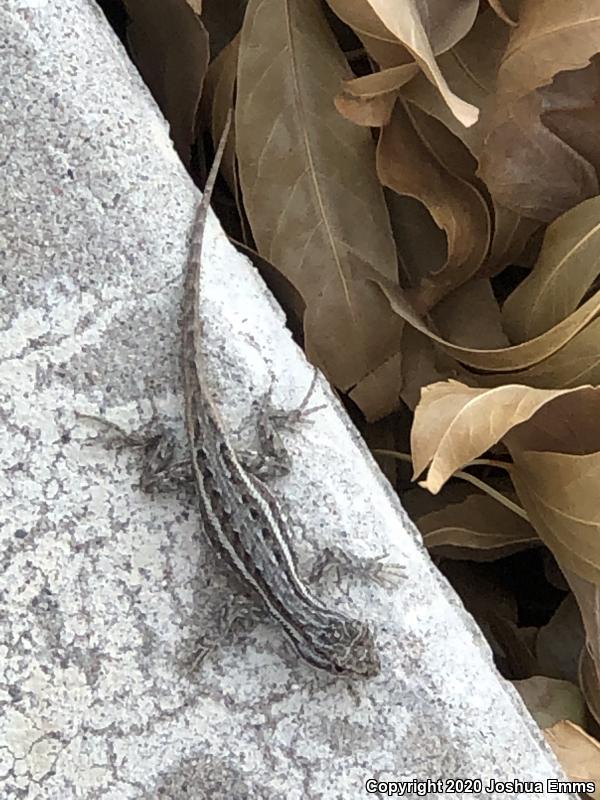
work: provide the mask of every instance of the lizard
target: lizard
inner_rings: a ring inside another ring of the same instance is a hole
[[[299,655],[312,666],[335,675],[369,678],[380,673],[380,660],[372,631],[368,624],[327,606],[317,599],[299,575],[286,521],[275,498],[264,482],[246,470],[231,445],[207,385],[201,349],[200,283],[202,268],[202,250],[207,216],[215,181],[227,138],[230,121],[229,114],[195,218],[184,284],[182,324],[182,362],[186,429],[203,527],[211,546],[278,624]]]

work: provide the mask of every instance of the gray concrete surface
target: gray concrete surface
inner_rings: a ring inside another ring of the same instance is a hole
[[[367,780],[442,779],[546,780],[561,773],[514,690],[495,673],[487,645],[449,587],[433,567],[386,482],[330,392],[321,385],[314,400],[328,405],[287,440],[295,469],[273,486],[292,520],[295,546],[304,573],[324,546],[338,544],[359,560],[386,550],[391,560],[405,565],[410,577],[394,591],[357,577],[322,583],[317,590],[329,601],[374,621],[383,661],[382,675],[355,690],[298,662],[277,629],[266,621],[223,642],[194,674],[187,667],[197,637],[209,628],[230,589],[201,538],[193,498],[184,492],[150,498],[140,491],[138,454],[87,441],[98,432],[75,418],[75,410],[103,413],[131,429],[151,419],[153,398],[161,414],[182,434],[178,356],[178,321],[186,243],[197,194],[173,151],[161,115],[97,7],[89,0],[11,1],[0,6],[1,195],[0,354],[0,796],[5,799],[138,798],[363,798]],[[275,401],[292,409],[303,396],[312,374],[283,325],[283,317],[249,263],[232,249],[212,216],[206,246],[206,320],[211,379],[228,424],[245,441],[260,398],[276,375]],[[544,785],[540,791],[493,793],[505,797],[549,797]]]

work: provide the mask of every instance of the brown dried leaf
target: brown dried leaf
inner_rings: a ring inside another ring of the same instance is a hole
[[[496,375],[479,375],[477,379],[478,385],[490,388],[508,383],[519,383],[534,387],[551,389],[568,388],[586,385],[600,385],[600,319],[595,319],[566,343],[564,347],[541,362],[526,370]]]
[[[388,124],[393,110],[396,98],[396,92],[392,92],[370,96],[358,97],[342,90],[335,98],[335,106],[337,110],[343,117],[357,125],[368,127],[381,127]]]
[[[544,731],[545,736],[559,762],[570,779],[574,781],[590,781],[588,794],[596,800],[600,800],[600,790],[594,787],[600,787],[600,743],[588,734],[579,726],[568,720],[562,720]]]
[[[461,503],[447,505],[443,508],[420,517],[415,521],[422,535],[425,546],[435,554],[443,557],[479,561],[492,561],[541,543],[535,531],[528,522],[494,499],[482,493],[472,493]]]
[[[131,21],[127,29],[127,37],[135,62],[171,127],[171,135],[181,159],[187,164],[191,156],[191,147],[195,137],[196,116],[209,59],[208,35],[201,19],[201,3],[197,0],[182,1],[175,0],[126,0],[125,5]]]
[[[445,231],[448,241],[448,254],[446,263],[441,271],[430,276],[419,287],[419,298],[425,307],[430,307],[474,274],[483,262],[489,245],[490,221],[487,206],[478,191],[468,183],[450,173],[431,151],[428,141],[424,141],[404,105],[398,101],[389,124],[382,130],[377,153],[377,172],[382,183],[400,194],[412,196],[424,203],[439,227]]]
[[[459,347],[437,335],[421,318],[407,300],[405,293],[392,283],[372,275],[367,279],[374,282],[385,295],[394,311],[412,326],[443,346],[448,353],[461,362],[477,369],[500,372],[508,372],[529,367],[542,361],[563,347],[599,315],[600,309],[600,291],[596,293],[567,318],[540,336],[521,344],[506,348],[494,350]]]
[[[600,51],[600,1],[592,0],[570,3],[563,0],[522,0],[519,6],[519,23],[511,32],[510,40],[499,68],[497,104],[504,107],[536,89],[550,83],[556,74],[562,71],[576,69],[586,66],[594,54]]]
[[[424,204],[414,198],[386,189],[385,196],[390,215],[393,233],[399,254],[401,283],[406,286],[417,286],[429,273],[439,271],[447,261],[447,241],[445,233],[437,226]]]
[[[600,272],[600,197],[594,197],[576,206],[557,219],[547,228],[539,257],[531,273],[510,295],[503,306],[502,315],[505,328],[513,341],[524,341],[538,336],[564,319],[575,310]]]
[[[403,45],[408,49],[427,77],[437,88],[454,115],[466,127],[474,125],[478,118],[478,109],[460,98],[452,92],[438,66],[423,24],[423,18],[429,4],[419,4],[414,0],[406,0],[400,5],[394,0],[367,0],[387,29],[392,32]],[[457,20],[461,11],[461,35],[457,39],[453,36],[447,39],[447,47],[450,47],[467,33],[475,20],[479,3],[464,0],[455,4],[450,15],[445,17],[441,30],[448,29],[448,20]]]
[[[595,584],[600,583],[600,508],[597,501],[597,488],[600,476],[600,389],[585,387],[557,394],[553,402],[545,405],[524,425],[510,432],[504,439],[515,463],[510,475],[530,520],[559,563],[576,594],[573,578],[578,576]]]
[[[370,98],[396,92],[416,75],[419,71],[417,65],[413,63],[409,63],[345,81],[343,87],[343,91],[358,98]]]
[[[418,71],[418,66],[413,63],[409,63],[350,80],[345,81],[342,89],[335,99],[336,108],[343,116],[356,124],[374,127],[382,127],[388,123],[393,109],[399,88],[412,78]]]
[[[377,420],[399,409],[403,403],[412,411],[419,401],[422,388],[431,383],[452,377],[466,382],[473,381],[473,377],[459,364],[434,343],[410,326],[405,326],[401,338],[401,351],[368,375],[351,391],[350,397],[359,407],[369,422]]]
[[[328,4],[334,13],[353,30],[363,43],[367,51],[375,62],[381,67],[385,69],[414,62],[412,56],[391,32],[385,26],[375,13],[366,0],[327,0]]]
[[[600,457],[598,452],[584,456],[560,453],[526,452],[510,447],[515,467],[512,473],[515,487],[529,518],[543,541],[551,550],[564,572],[573,572],[593,583],[600,583],[600,548],[598,544],[600,524],[597,496],[593,495],[593,503],[585,501],[584,492],[596,492],[600,473]]]
[[[524,96],[507,106],[502,105],[488,121],[489,133],[486,139],[486,146],[481,155],[478,174],[486,184],[495,201],[521,215],[548,223],[576,204],[599,193],[598,179],[594,168],[588,161],[543,124],[539,116],[545,108],[543,89]]]
[[[420,400],[422,388],[437,381],[454,378],[468,383],[468,377],[465,369],[448,355],[436,344],[413,328],[406,326],[402,341],[401,384],[400,397],[409,408],[414,410]]]
[[[320,365],[337,386],[347,389],[395,352],[402,325],[373,285],[362,279],[366,267],[395,284],[397,272],[396,253],[382,191],[375,177],[373,144],[369,132],[346,121],[336,111],[332,99],[349,74],[346,63],[322,15],[319,3],[315,0],[249,0],[239,54],[236,131],[240,177],[247,212],[259,252],[278,267],[296,287],[306,303],[305,331],[308,356]]]
[[[451,49],[438,57],[438,61],[453,91],[468,99],[470,103],[482,109],[489,105],[495,91],[498,68],[509,38],[509,30],[491,10],[480,14],[469,33]],[[481,120],[467,129],[456,119],[435,88],[423,75],[418,75],[401,90],[403,98],[420,108],[424,112],[440,121],[478,158],[483,148],[485,131]]]
[[[423,388],[420,402],[416,409],[411,436],[411,448],[415,478],[429,465],[427,479],[421,484],[431,492],[436,494],[452,474],[498,442],[513,428],[529,419],[545,405],[561,395],[578,390],[549,391],[516,385],[508,385],[489,390],[470,387],[449,379]]]
[[[477,10],[477,3],[472,0],[420,0],[418,4],[411,0],[408,9],[404,5],[401,16],[406,16],[399,24],[409,29],[414,18],[420,23],[425,39],[425,46],[429,46],[432,52],[436,54],[446,51],[462,38],[472,26]],[[413,59],[407,49],[399,42],[404,40],[397,36],[395,30],[386,26],[386,22],[378,15],[377,10],[368,0],[328,0],[328,4],[339,17],[356,32],[373,58],[382,68],[393,67]],[[393,13],[399,9],[392,9]]]
[[[551,85],[543,89],[544,109],[542,120],[546,126],[587,160],[600,175],[600,57],[596,55],[589,66],[583,69],[560,73],[556,77]]]
[[[499,68],[496,96],[485,124],[488,134],[480,165],[480,175],[497,201],[523,215],[548,222],[577,203],[599,192],[595,169],[586,158],[545,126],[539,115],[571,105],[564,93],[569,81],[562,81],[557,90],[547,86],[559,72],[578,69],[587,65],[600,48],[600,4],[598,0],[576,3],[565,3],[560,0],[524,0],[520,6],[518,27],[514,28]]]
[[[494,229],[492,241],[486,262],[478,274],[482,277],[493,277],[503,270],[506,266],[516,263],[522,264],[524,256],[523,251],[533,235],[539,227],[539,222],[526,217],[521,216],[515,212],[502,206],[495,198],[491,197],[491,201],[494,211]]]
[[[567,681],[554,679],[539,675],[535,675],[525,680],[513,681],[512,683],[521,696],[530,713],[542,729],[563,720],[568,719],[583,723],[585,722],[585,705],[579,687]]]
[[[384,418],[398,409],[401,386],[402,374],[401,368],[402,360],[401,354],[397,353],[360,381],[349,394],[352,401],[358,406],[368,422],[374,422]]]
[[[471,280],[457,289],[434,308],[431,314],[437,330],[445,338],[461,346],[472,347],[476,345],[488,348],[500,348],[508,346],[509,342],[503,329],[500,309],[489,280],[480,278]]]
[[[438,61],[453,91],[484,110],[489,105],[494,94],[498,67],[509,37],[509,30],[490,9],[479,15],[470,33],[450,50],[439,57]],[[504,207],[492,196],[488,198],[486,190],[484,196],[494,213],[493,236],[486,264],[480,274],[490,276],[494,274],[517,257],[536,226],[532,220],[523,219],[515,212]],[[474,127],[466,128],[457,121],[429,81],[420,74],[402,89],[402,97],[426,114],[441,122],[478,160],[484,147],[484,126],[481,119]],[[483,191],[483,184],[475,174],[476,164],[457,174]],[[456,171],[458,164],[454,161],[452,168]]]

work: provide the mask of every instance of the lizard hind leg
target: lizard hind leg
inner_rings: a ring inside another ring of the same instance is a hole
[[[219,612],[213,620],[213,630],[197,638],[193,655],[185,661],[189,673],[195,671],[203,662],[210,653],[218,649],[220,645],[234,633],[241,631],[247,632],[260,622],[264,621],[264,612],[251,598],[243,594],[233,598],[229,597],[223,603]]]

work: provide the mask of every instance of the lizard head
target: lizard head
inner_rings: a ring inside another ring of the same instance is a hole
[[[294,642],[303,658],[317,668],[336,675],[358,678],[368,678],[377,676],[380,671],[380,662],[372,632],[368,624],[339,614],[331,614],[326,626],[306,626],[303,631],[305,639],[311,642],[309,646],[303,641]]]

